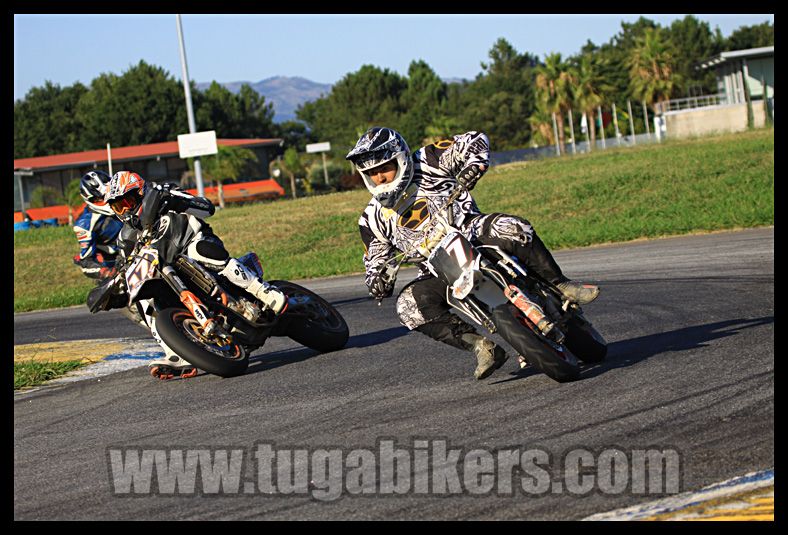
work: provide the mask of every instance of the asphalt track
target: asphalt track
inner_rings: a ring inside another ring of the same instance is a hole
[[[388,437],[405,446],[415,438],[446,438],[451,448],[542,448],[558,459],[568,450],[675,448],[681,455],[681,492],[692,490],[750,472],[774,468],[774,227],[559,251],[555,256],[568,276],[600,284],[603,293],[584,310],[610,344],[608,358],[600,365],[586,367],[579,381],[561,385],[529,368],[520,370],[513,359],[484,382],[473,380],[474,358],[398,325],[391,298],[379,308],[367,298],[359,276],[311,281],[307,285],[336,304],[351,327],[351,339],[343,351],[321,355],[283,339],[272,340],[253,356],[248,374],[231,380],[205,375],[187,380],[158,382],[140,368],[93,379],[14,396],[14,517],[25,519],[576,519],[661,497],[626,492],[611,495],[602,492],[495,495],[407,495],[345,496],[326,502],[302,495],[120,495],[113,494],[107,448],[128,447],[163,449],[217,447],[249,450],[260,441],[303,448],[374,447],[379,438]],[[15,316],[14,344],[115,337],[146,337],[145,332],[111,312],[92,316],[83,307]],[[561,480],[560,469],[551,478]]]

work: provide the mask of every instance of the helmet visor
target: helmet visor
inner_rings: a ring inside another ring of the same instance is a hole
[[[377,167],[395,158],[396,154],[390,150],[382,150],[358,156],[355,160],[354,163],[359,171],[366,171],[372,168]]]
[[[109,202],[110,206],[115,214],[119,216],[129,212],[133,212],[139,203],[139,199],[135,191],[131,195],[127,195],[115,200]]]

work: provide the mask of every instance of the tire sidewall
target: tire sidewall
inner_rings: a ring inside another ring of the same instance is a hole
[[[322,352],[329,352],[341,349],[345,346],[349,338],[349,328],[343,316],[326,300],[314,292],[297,284],[287,281],[268,281],[286,293],[289,288],[308,295],[329,309],[341,321],[336,329],[328,329],[324,326],[307,319],[292,317],[287,329],[287,336],[298,343],[315,350]]]
[[[200,345],[187,338],[181,331],[172,317],[177,313],[189,313],[183,308],[167,308],[156,313],[156,328],[164,343],[180,356],[196,367],[209,373],[223,377],[232,377],[244,373],[248,367],[249,355],[243,347],[239,345],[244,357],[234,360],[225,359],[205,349]]]
[[[535,333],[518,319],[519,310],[510,303],[506,303],[493,310],[493,320],[498,330],[498,334],[505,340],[531,364],[553,379],[559,382],[565,382],[572,381],[578,378],[580,370],[579,365],[563,359],[555,349],[541,336]]]

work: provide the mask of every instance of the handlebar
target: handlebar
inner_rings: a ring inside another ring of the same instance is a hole
[[[395,256],[385,263],[380,276],[386,276],[385,280],[393,285],[395,282],[401,265],[406,262],[413,250],[418,248],[418,245],[411,245],[408,249]],[[439,214],[449,208],[467,189],[463,186],[458,185],[451,193],[444,204],[437,212]],[[421,234],[428,236],[439,221],[435,216]],[[377,305],[381,306],[383,298],[376,298]]]

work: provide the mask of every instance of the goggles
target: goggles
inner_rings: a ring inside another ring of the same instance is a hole
[[[132,211],[136,208],[138,204],[138,200],[135,195],[129,195],[113,201],[109,203],[111,208],[116,215],[122,215],[128,212]]]
[[[358,157],[354,163],[359,171],[365,172],[371,169],[379,166],[392,160],[396,155],[390,150],[384,150],[382,151],[377,151]]]

